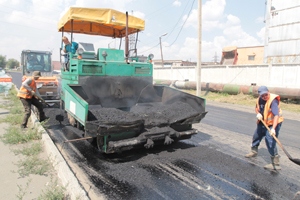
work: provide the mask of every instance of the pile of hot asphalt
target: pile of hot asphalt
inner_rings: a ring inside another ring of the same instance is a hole
[[[149,103],[145,103],[137,104],[129,109],[128,111],[124,111],[116,108],[104,108],[100,106],[90,106],[88,113],[88,118],[87,122],[100,125],[103,124],[125,124],[130,123],[139,122],[143,123],[145,128],[161,127],[170,125],[177,122],[196,115],[200,113],[195,110],[188,104],[183,102],[178,101],[171,104],[163,104],[159,102]],[[46,125],[50,126],[55,125],[69,125],[68,117],[66,112],[59,109],[49,108],[44,109],[46,116],[50,117],[50,118]]]
[[[163,104],[158,102],[152,103],[146,103],[136,104],[135,106],[131,107],[129,112],[120,110],[115,108],[103,108],[89,109],[88,117],[88,121],[94,124],[98,124],[100,125],[104,123],[117,124],[127,123],[140,121],[142,120],[145,128],[160,127],[167,126],[198,114],[197,111],[192,108],[189,104],[182,102],[178,101],[171,104]]]

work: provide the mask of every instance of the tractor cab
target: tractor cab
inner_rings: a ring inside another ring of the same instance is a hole
[[[21,60],[21,64],[23,67],[23,75],[30,76],[32,76],[33,71],[39,71],[45,76],[52,76],[52,70],[53,72],[51,65],[51,52],[45,51],[36,51],[28,50],[24,50],[22,51]]]
[[[38,88],[42,98],[47,102],[56,103],[58,104],[60,102],[59,87],[59,83],[56,76],[53,75],[53,68],[51,58],[52,53],[49,51],[26,50],[23,50],[21,54],[21,55],[22,75],[23,73],[22,81],[26,80],[29,77],[31,77],[34,71],[40,71],[42,76],[36,81],[39,88]]]

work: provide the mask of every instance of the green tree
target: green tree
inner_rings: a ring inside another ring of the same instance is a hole
[[[6,60],[6,56],[0,55],[0,68],[4,69],[7,63]]]
[[[7,61],[7,65],[9,69],[12,69],[20,67],[19,66],[19,61],[18,61],[15,59],[10,59]]]

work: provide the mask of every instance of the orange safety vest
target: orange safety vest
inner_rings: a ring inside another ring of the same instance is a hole
[[[33,95],[32,95],[30,91],[29,92],[26,88],[25,89],[22,85],[20,89],[18,92],[17,97],[20,97],[26,99],[31,99]],[[33,77],[30,77],[32,80],[31,84],[29,86],[35,93],[36,91],[36,83]]]
[[[274,99],[277,98],[279,102],[278,106],[279,112],[279,116],[278,123],[279,123],[283,122],[282,109],[281,111],[280,104],[280,96],[275,94],[270,94],[270,98],[269,99],[266,103],[264,108],[263,117],[264,121],[268,126],[273,125],[273,122],[274,116],[271,110],[271,104]],[[259,108],[259,98],[258,96],[257,103],[257,108]],[[259,123],[259,120],[256,122]]]

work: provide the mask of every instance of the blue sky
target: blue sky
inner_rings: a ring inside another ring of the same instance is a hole
[[[197,32],[198,0],[100,0],[0,0],[0,55],[7,55],[7,59],[12,58],[19,60],[22,49],[43,50],[53,51],[53,60],[59,60],[59,49],[61,42],[61,33],[57,32],[57,23],[67,10],[71,7],[109,8],[128,13],[145,20],[145,30],[139,34],[138,55],[142,54],[146,55],[153,53],[156,60],[161,58],[159,42],[159,37],[167,32],[167,35],[162,37],[162,42],[163,56],[164,60],[184,60],[197,61]],[[201,56],[203,62],[213,61],[216,53],[220,62],[222,48],[228,46],[236,46],[240,47],[251,46],[264,46],[264,30],[265,0],[202,0],[202,52]],[[119,40],[98,36],[90,36],[79,34],[73,36],[77,42],[87,42],[94,43],[96,48],[109,46],[118,48],[119,44]]]

